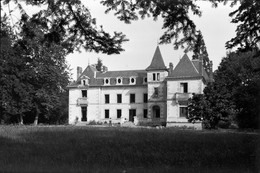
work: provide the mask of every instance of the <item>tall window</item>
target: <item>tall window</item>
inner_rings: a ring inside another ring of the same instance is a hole
[[[148,97],[147,93],[144,93],[143,98],[143,102],[146,103],[147,103],[148,99]]]
[[[108,104],[109,102],[109,94],[105,94],[105,103]]]
[[[156,75],[157,74],[153,73],[153,81],[157,80],[156,79]]]
[[[130,103],[135,103],[135,94],[130,94]]]
[[[184,93],[188,93],[188,83],[180,83],[181,92]]]
[[[147,109],[145,109],[144,108],[143,113],[144,118],[147,118]]]
[[[117,94],[117,103],[122,103],[122,94]]]
[[[160,81],[160,73],[157,73],[157,81]]]
[[[154,97],[158,97],[159,95],[159,88],[158,87],[154,87]]]
[[[109,118],[109,109],[105,109],[105,118]]]
[[[186,107],[180,107],[180,117],[187,117],[188,115],[188,108]]]
[[[160,118],[160,107],[156,105],[155,106],[154,105],[152,109],[153,111],[153,117],[158,118]]]
[[[153,81],[160,81],[160,73],[153,73]]]
[[[87,90],[82,90],[82,97],[87,97]]]
[[[121,118],[122,110],[121,109],[117,109],[117,118]]]

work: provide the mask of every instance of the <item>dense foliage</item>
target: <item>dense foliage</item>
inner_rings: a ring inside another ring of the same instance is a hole
[[[191,121],[202,120],[207,128],[215,128],[221,120],[226,122],[237,123],[239,127],[244,128],[259,128],[259,105],[260,71],[254,68],[254,58],[260,58],[258,53],[255,51],[250,52],[244,52],[246,53],[236,52],[230,53],[224,58],[220,64],[219,68],[215,71],[214,76],[215,82],[207,86],[204,90],[204,95],[194,95],[190,102],[189,109],[189,120]]]

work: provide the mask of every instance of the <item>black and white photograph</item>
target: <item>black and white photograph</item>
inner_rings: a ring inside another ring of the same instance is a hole
[[[254,0],[0,0],[0,173],[150,173],[260,173],[260,168],[260,50],[260,0]]]

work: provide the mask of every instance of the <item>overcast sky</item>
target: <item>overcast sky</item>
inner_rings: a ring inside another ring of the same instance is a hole
[[[112,34],[114,31],[123,32],[129,40],[122,45],[125,51],[118,55],[109,55],[86,52],[83,49],[81,53],[77,52],[71,54],[67,57],[67,61],[73,73],[72,78],[75,79],[77,66],[81,66],[83,70],[87,67],[88,63],[92,64],[97,62],[98,57],[103,60],[103,64],[107,66],[109,70],[129,70],[144,69],[150,65],[154,53],[159,39],[163,33],[162,26],[162,20],[153,21],[152,18],[139,19],[138,21],[134,21],[130,24],[126,24],[118,20],[112,13],[106,14],[103,12],[107,9],[100,4],[100,0],[81,0],[90,11],[93,18],[97,18],[97,25],[102,25],[104,30]],[[236,25],[230,23],[231,19],[228,15],[230,12],[235,10],[238,6],[231,8],[228,3],[226,6],[219,4],[218,8],[213,8],[211,3],[206,1],[197,1],[198,4],[202,12],[202,17],[191,16],[197,26],[200,31],[201,29],[210,59],[213,61],[213,70],[216,70],[222,58],[226,55],[225,42],[229,40],[235,36]],[[171,61],[175,67],[179,60],[184,54],[183,50],[174,50],[172,44],[168,44],[159,46],[166,66],[168,67]],[[192,52],[187,54],[191,59]],[[28,11],[34,12],[32,7]]]
[[[98,25],[102,25],[105,31],[109,32],[118,31],[122,31],[127,37],[130,40],[122,45],[125,51],[118,55],[108,55],[85,52],[79,53],[77,52],[68,56],[67,60],[71,67],[74,80],[76,76],[76,67],[79,66],[86,68],[89,62],[92,64],[97,62],[97,58],[99,57],[103,60],[103,64],[107,66],[109,70],[127,70],[144,69],[149,66],[156,48],[159,37],[163,34],[162,25],[162,20],[154,21],[150,17],[143,20],[134,21],[130,24],[125,24],[117,19],[112,13],[104,14],[106,8],[99,3],[99,0],[88,0],[85,5],[90,9],[91,15],[97,19]],[[235,8],[230,8],[228,4],[225,6],[221,4],[217,8],[213,8],[211,3],[204,1],[199,1],[198,3],[202,11],[202,17],[197,17],[191,16],[197,26],[202,32],[210,59],[213,61],[213,70],[216,70],[222,58],[226,55],[225,42],[229,40],[235,36],[236,25],[230,23],[231,19],[228,15]],[[171,61],[175,67],[179,60],[184,54],[183,50],[174,50],[172,44],[167,45],[160,45],[160,49],[166,66],[168,66]],[[188,53],[190,59],[193,53]]]

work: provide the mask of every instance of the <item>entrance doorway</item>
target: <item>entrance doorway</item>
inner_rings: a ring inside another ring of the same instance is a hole
[[[156,106],[153,106],[152,111],[153,109],[153,117],[156,118],[160,118],[160,107],[158,105],[154,105]]]
[[[136,109],[130,109],[129,112],[129,121],[134,122],[134,118],[136,115]]]
[[[87,107],[81,107],[82,116],[81,121],[87,121]]]

